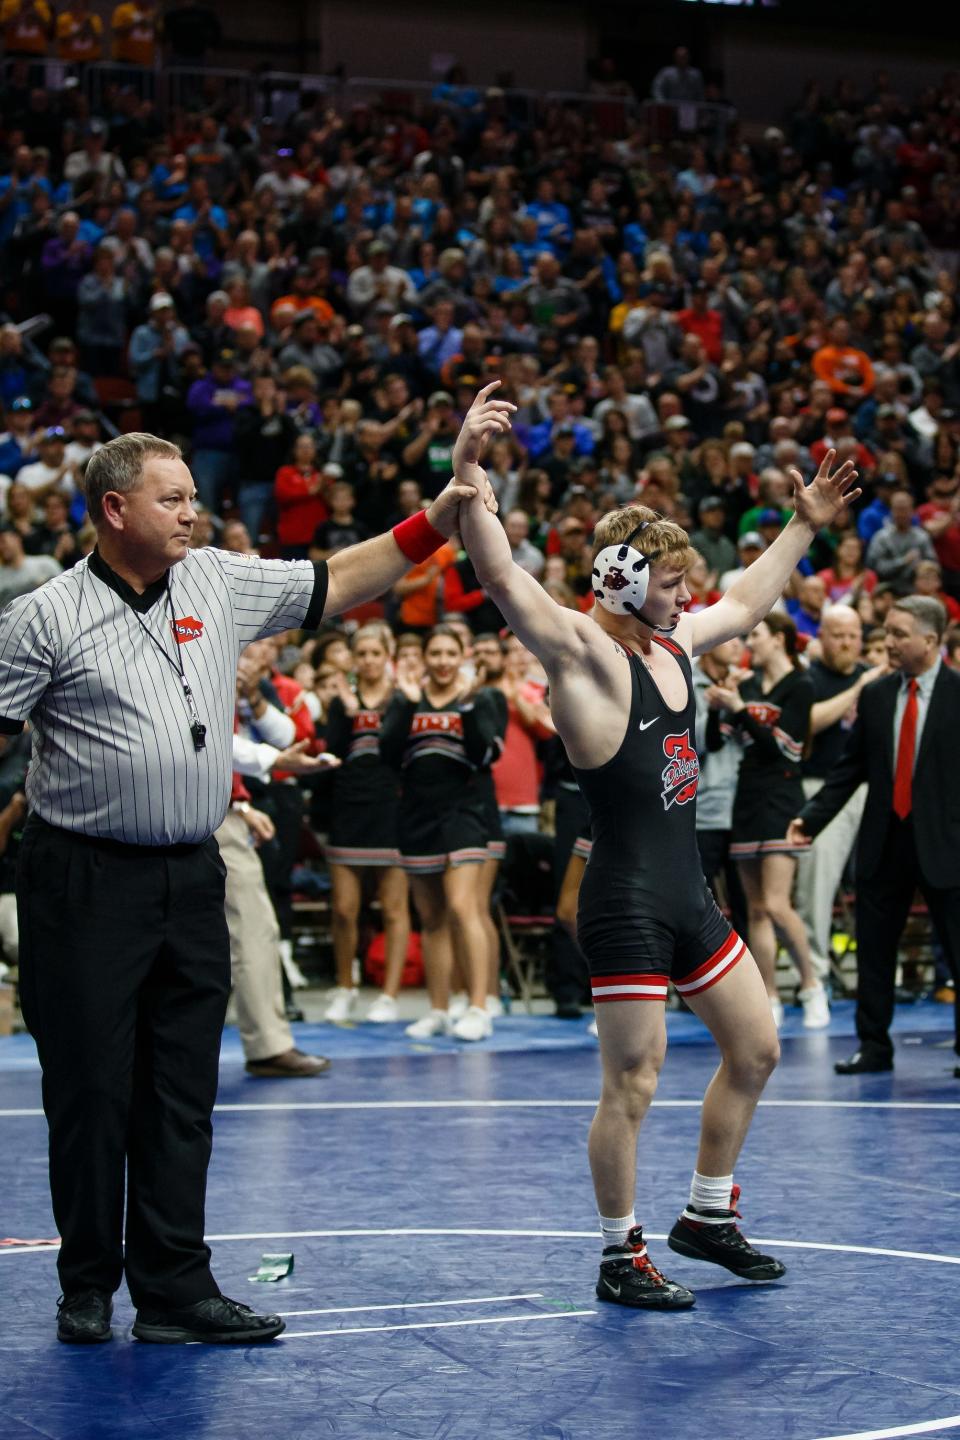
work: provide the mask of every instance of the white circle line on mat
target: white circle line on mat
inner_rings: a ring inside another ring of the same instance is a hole
[[[378,1228],[376,1233],[381,1236],[454,1237],[498,1237],[572,1239],[597,1239],[597,1230],[578,1231],[541,1229],[438,1228],[432,1227]],[[890,1248],[803,1241],[768,1237],[754,1237],[755,1243],[789,1249],[858,1254],[888,1258],[898,1258],[960,1266],[960,1256]],[[251,1241],[318,1238],[357,1238],[369,1235],[369,1227],[352,1229],[288,1230],[266,1232],[247,1232],[208,1234],[205,1238],[208,1242],[227,1243]],[[56,1252],[57,1245],[26,1245],[22,1246],[0,1246],[0,1257],[13,1254]],[[667,1239],[666,1233],[650,1232],[646,1238],[659,1241]]]
[[[488,1109],[595,1109],[598,1099],[533,1099],[516,1099],[396,1100],[392,1101],[244,1102],[218,1104],[214,1108],[214,1114],[273,1112],[377,1111]],[[914,1101],[873,1101],[769,1099],[759,1101],[759,1109],[806,1108],[834,1110],[960,1111],[960,1102]],[[651,1104],[653,1109],[699,1109],[703,1102],[701,1097],[689,1099],[655,1099]],[[42,1118],[43,1112],[40,1107],[0,1109],[0,1118]]]
[[[428,1236],[441,1237],[505,1237],[596,1240],[596,1231],[566,1231],[548,1230],[409,1227],[377,1230],[380,1237]],[[859,1254],[960,1265],[960,1257],[895,1249],[755,1237],[758,1243],[783,1248]],[[901,1437],[926,1435],[960,1427],[960,1414],[929,1421],[823,1437],[818,1440],[896,1440]],[[223,1243],[259,1240],[322,1238],[357,1238],[369,1235],[369,1229],[326,1229],[305,1231],[247,1232],[206,1236],[207,1241]],[[0,1255],[43,1253],[56,1253],[56,1246],[0,1247]],[[646,1238],[659,1241],[667,1237],[661,1233],[652,1233]],[[597,1312],[584,1311],[577,1314],[591,1316]],[[287,1338],[309,1338],[306,1334]]]

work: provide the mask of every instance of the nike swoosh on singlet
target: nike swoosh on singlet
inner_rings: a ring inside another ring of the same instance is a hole
[[[639,723],[638,730],[643,731],[656,723],[660,717],[659,716],[647,721],[642,721]]]

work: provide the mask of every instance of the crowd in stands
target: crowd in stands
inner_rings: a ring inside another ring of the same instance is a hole
[[[830,93],[812,81],[786,115],[748,139],[734,123],[722,147],[697,132],[659,139],[639,112],[616,130],[599,110],[558,102],[516,114],[503,91],[444,86],[414,114],[389,101],[337,111],[307,88],[289,119],[249,115],[229,99],[163,112],[133,89],[108,85],[96,114],[77,84],[54,93],[37,83],[25,58],[0,89],[0,506],[0,607],[88,553],[95,539],[83,512],[82,471],[95,446],[120,429],[146,429],[181,443],[203,506],[194,542],[319,560],[414,513],[447,483],[459,421],[479,386],[495,376],[518,409],[512,434],[491,446],[486,462],[515,557],[560,604],[590,609],[591,531],[601,514],[635,500],[686,527],[701,558],[691,573],[692,608],[708,604],[775,539],[791,514],[792,469],[809,479],[829,450],[855,459],[865,495],[810,551],[783,600],[808,660],[817,656],[822,618],[839,604],[856,609],[868,640],[897,596],[937,596],[960,623],[960,74],[908,96],[880,72],[862,91],[844,80]],[[439,621],[458,618],[466,644],[501,627],[456,538],[376,604],[344,619],[347,632],[374,618],[421,641]],[[338,632],[281,656],[321,730],[331,697],[350,685],[350,653]],[[17,28],[52,24],[44,0],[2,0],[7,54],[41,54],[10,42]],[[101,29],[77,0],[55,21],[56,46],[72,43],[68,15],[101,46]],[[698,89],[682,53],[654,93],[684,99]],[[153,23],[151,5],[117,7],[113,46],[139,26]],[[946,632],[949,663],[960,647],[960,629]],[[522,793],[526,813],[545,796]]]

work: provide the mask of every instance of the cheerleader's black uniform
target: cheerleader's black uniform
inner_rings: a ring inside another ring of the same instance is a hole
[[[383,762],[378,749],[384,710],[361,707],[354,715],[348,714],[339,698],[335,697],[330,704],[325,736],[328,748],[344,761],[333,777],[333,807],[326,856],[329,863],[360,867],[381,867],[400,866],[401,860],[398,843],[398,828],[400,788],[396,771]]]
[[[799,814],[805,802],[802,786],[801,769],[814,697],[813,684],[803,671],[793,670],[764,694],[758,676],[745,681],[739,690],[746,707],[738,713],[725,716],[720,728],[740,740],[744,748],[733,808],[730,854],[733,859],[756,859],[769,854],[799,854],[799,849],[786,843],[788,823]]]
[[[442,874],[448,866],[485,862],[491,856],[488,847],[491,826],[489,766],[500,752],[506,721],[492,691],[482,689],[466,701],[435,708],[424,695],[416,705],[397,690],[385,712],[380,735],[380,753],[385,762],[401,771],[399,843],[403,867],[412,875]]]
[[[509,717],[509,708],[504,693],[495,687],[489,687],[482,692],[490,696],[498,713],[497,720],[499,743],[495,742],[495,750],[489,764],[479,772],[484,794],[485,818],[488,858],[502,862],[505,857],[507,848],[504,836],[493,776],[490,766],[498,759],[502,749],[502,739],[505,734]]]

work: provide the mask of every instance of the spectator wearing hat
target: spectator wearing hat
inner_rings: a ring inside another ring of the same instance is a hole
[[[736,568],[738,561],[737,548],[725,532],[727,517],[727,506],[722,496],[708,495],[701,500],[697,510],[698,528],[691,533],[690,540],[693,547],[703,556],[710,574],[717,578]]]
[[[390,248],[383,240],[374,240],[367,249],[367,263],[352,270],[347,287],[347,299],[351,311],[359,320],[368,316],[377,301],[386,301],[392,310],[413,308],[417,302],[417,293],[408,272],[390,263]]]
[[[36,458],[35,433],[36,428],[33,403],[29,396],[17,396],[4,408],[4,420],[6,428],[0,435],[0,475],[9,480],[14,479],[22,468]]]
[[[737,544],[737,566],[721,574],[716,587],[724,594],[734,582],[767,548],[766,543],[758,531],[749,531],[739,537]],[[782,608],[782,603],[778,602],[774,608]]]
[[[100,416],[91,409],[81,408],[75,412],[68,428],[69,439],[65,449],[65,458],[72,471],[75,488],[79,488],[79,482],[88,459],[103,445],[100,439],[101,427]]]
[[[812,367],[815,375],[829,385],[834,395],[857,402],[862,400],[871,393],[875,382],[873,366],[867,354],[850,343],[851,329],[846,317],[838,316],[829,324],[828,343],[816,350],[812,359]]]
[[[285,215],[294,211],[298,203],[311,187],[309,179],[297,171],[294,150],[288,147],[281,147],[276,151],[271,169],[260,175],[254,186],[254,196],[267,192],[272,196],[278,211]]]
[[[453,397],[447,391],[435,391],[428,397],[424,419],[416,436],[403,448],[401,456],[402,467],[420,481],[423,494],[430,499],[434,498],[448,481],[452,470],[453,447],[460,429],[460,419],[454,409]]]
[[[103,59],[103,23],[101,17],[90,9],[89,0],[70,0],[69,5],[58,14],[56,22],[56,50],[57,58],[69,64],[78,65]]]
[[[907,489],[895,489],[889,498],[890,519],[870,540],[867,552],[867,563],[876,573],[880,580],[891,585],[897,595],[902,596],[911,593],[917,566],[921,560],[936,561],[936,556],[930,536],[920,523],[915,513],[913,496]]]
[[[128,367],[143,413],[143,426],[153,433],[163,434],[165,410],[163,387],[175,384],[177,361],[191,342],[189,332],[178,320],[172,297],[162,290],[150,297],[147,320],[135,328],[131,334],[128,351]]]
[[[112,181],[122,181],[126,179],[126,170],[120,158],[106,147],[108,127],[102,119],[95,117],[88,122],[82,148],[69,153],[63,165],[63,179],[73,186],[83,176],[93,173],[100,183],[101,194]]]
[[[238,377],[236,371],[236,353],[231,347],[217,351],[210,374],[194,381],[187,394],[186,405],[193,424],[193,445],[191,468],[200,500],[212,513],[219,513],[225,488],[235,472],[236,416],[238,409],[253,403],[252,390],[249,382]]]
[[[61,565],[50,555],[26,555],[24,547],[24,537],[15,526],[7,524],[0,527],[0,610],[4,609],[13,599],[31,592],[61,572]]]
[[[55,490],[68,494],[72,492],[72,478],[69,464],[65,454],[67,438],[66,430],[59,426],[46,428],[38,437],[39,460],[22,467],[17,477],[17,483],[30,493],[36,512],[48,494]]]

